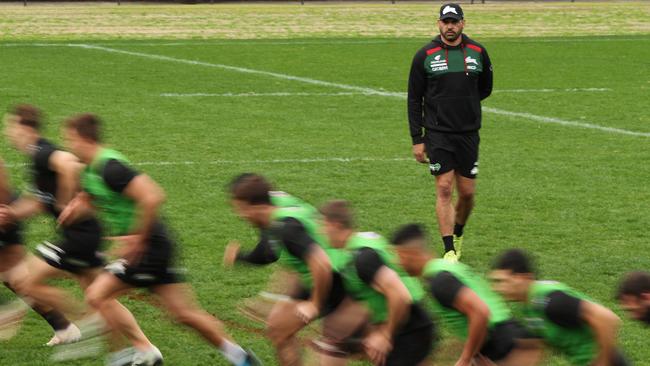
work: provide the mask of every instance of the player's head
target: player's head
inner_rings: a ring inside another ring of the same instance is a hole
[[[98,147],[101,142],[101,122],[99,118],[92,114],[86,113],[71,117],[65,121],[63,133],[66,146],[72,153],[76,155],[85,163],[90,163],[93,159]]]
[[[246,220],[253,225],[260,228],[269,226],[271,211],[268,209],[273,207],[271,200],[271,196],[272,186],[263,176],[252,173],[244,173],[234,178],[229,185],[232,206],[237,215]]]
[[[494,289],[507,299],[513,301],[523,301],[527,298],[529,287],[535,279],[535,273],[532,261],[526,253],[520,249],[510,249],[501,254],[494,263],[490,277],[492,281]]]
[[[455,42],[462,34],[465,23],[463,11],[459,5],[454,3],[449,3],[441,6],[439,14],[438,27],[442,38],[443,38],[449,42]]]
[[[15,106],[4,115],[4,129],[6,137],[13,146],[20,151],[26,153],[30,151],[30,146],[34,145],[40,137],[40,129],[42,125],[42,118],[41,111],[34,106],[26,104],[21,104]]]
[[[392,237],[391,242],[394,246],[401,265],[411,276],[419,276],[422,272],[426,264],[432,257],[427,248],[427,241],[425,229],[419,224],[412,223],[399,227],[394,233]]]
[[[642,322],[650,326],[650,273],[641,271],[635,271],[625,275],[619,286],[617,293],[617,297],[621,306],[632,318]]]
[[[322,229],[333,247],[340,248],[344,247],[350,234],[354,232],[354,217],[352,209],[347,201],[343,200],[334,200],[326,203],[320,207],[320,211],[323,216],[323,222]]]

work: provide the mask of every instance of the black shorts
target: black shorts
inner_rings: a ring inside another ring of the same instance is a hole
[[[64,239],[61,242],[54,244],[47,242],[37,246],[36,250],[43,260],[51,266],[68,272],[77,274],[85,270],[102,267],[104,264],[103,254],[101,253],[102,235],[101,227],[97,220],[91,219],[73,225],[64,229],[62,234]]]
[[[19,223],[16,224],[12,224],[3,229],[5,230],[0,232],[0,249],[10,246],[15,245],[23,245],[22,229],[22,225]]]
[[[342,278],[340,274],[336,272],[333,272],[332,283],[331,288],[322,310],[320,316],[324,317],[334,312],[341,303],[346,297]],[[311,290],[301,287],[296,293],[291,295],[292,298],[298,300],[308,300],[311,296]]]
[[[531,338],[525,328],[515,320],[510,320],[496,324],[493,328],[489,330],[487,337],[480,351],[481,354],[494,362],[499,361],[507,357],[510,352],[517,346],[517,339]]]
[[[111,263],[104,268],[123,282],[131,286],[141,288],[147,288],[160,285],[179,283],[184,281],[183,274],[185,270],[175,267],[175,254],[176,247],[174,242],[170,237],[165,226],[161,223],[155,223],[150,236],[147,241],[147,249],[139,261],[136,265],[129,265],[126,260],[120,259]]]
[[[437,176],[453,170],[464,177],[472,179],[476,178],[478,171],[478,163],[480,138],[478,133],[468,134],[452,134],[427,131],[425,137],[425,145],[427,154],[430,164],[430,171],[432,175]]]
[[[433,323],[431,319],[424,309],[418,304],[412,304],[409,319],[406,324],[402,326],[393,340],[393,349],[387,357],[385,366],[415,366],[424,361],[432,350],[436,335],[436,331]]]

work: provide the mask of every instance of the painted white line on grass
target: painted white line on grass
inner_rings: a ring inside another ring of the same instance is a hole
[[[544,93],[567,92],[607,92],[613,90],[610,88],[571,88],[559,89],[543,88],[541,89],[501,89],[493,90],[493,93]]]
[[[347,96],[368,95],[372,95],[372,94],[357,92],[345,92],[323,93],[301,92],[270,92],[266,93],[248,92],[243,93],[189,93],[185,94],[181,93],[163,93],[159,95],[162,97],[176,97],[180,98],[193,97],[279,97],[302,96]]]
[[[371,96],[375,95],[374,93],[354,92],[335,92],[331,93],[309,92],[247,92],[237,93],[228,92],[224,93],[160,93],[161,97],[187,98],[194,97],[282,97],[305,96]],[[542,93],[565,92],[604,92],[613,90],[609,88],[568,88],[566,89],[507,89],[493,90],[493,93]],[[402,93],[405,97],[407,93]]]
[[[284,159],[252,160],[222,160],[200,161],[153,161],[133,162],[132,165],[137,166],[192,166],[196,165],[200,166],[213,165],[241,165],[264,164],[303,164],[326,163],[343,163],[366,162],[392,162],[415,161],[413,158],[398,157],[394,158],[370,157],[327,157],[323,158],[306,158]],[[6,163],[4,167],[11,168],[30,166],[29,163]]]
[[[268,76],[281,79],[301,82],[314,85],[326,86],[365,93],[371,95],[376,95],[403,99],[407,98],[404,92],[392,92],[383,90],[326,81],[280,73],[227,65],[171,57],[167,56],[138,52],[121,50],[112,48],[88,45],[71,44],[72,47],[81,47],[86,49],[97,50],[111,53],[122,54],[164,61],[217,68],[244,73]],[[486,112],[505,116],[522,118],[542,123],[553,124],[591,129],[611,133],[631,136],[650,137],[650,132],[641,132],[603,126],[586,122],[571,121],[552,117],[541,116],[528,113],[515,112],[489,107],[482,108]]]

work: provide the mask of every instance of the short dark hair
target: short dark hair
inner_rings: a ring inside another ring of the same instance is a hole
[[[401,245],[412,240],[417,239],[422,239],[426,237],[426,232],[424,228],[421,224],[415,223],[410,223],[412,224],[407,224],[400,227],[394,232],[391,241],[392,244],[397,245]]]
[[[619,285],[616,296],[616,298],[620,300],[624,296],[633,296],[638,297],[645,293],[650,293],[650,273],[642,271],[634,271],[626,274],[625,276]]]
[[[498,256],[493,266],[493,269],[500,270],[509,270],[515,273],[522,274],[535,273],[533,264],[531,259],[523,249],[509,249]]]
[[[329,221],[335,222],[340,224],[344,227],[349,229],[354,227],[354,223],[353,212],[348,201],[344,200],[334,200],[328,202],[320,207],[320,211],[324,218]]]
[[[253,205],[271,204],[271,196],[272,186],[263,176],[253,173],[245,173],[237,176],[230,182],[230,192],[233,199],[243,201]]]
[[[101,120],[96,115],[89,113],[76,115],[71,117],[66,120],[65,124],[67,128],[75,130],[78,135],[84,138],[97,142],[101,142]]]
[[[30,127],[36,130],[40,130],[42,123],[42,114],[40,110],[36,107],[32,105],[26,104],[20,104],[15,106],[11,109],[10,113],[18,117],[17,123],[22,125]]]

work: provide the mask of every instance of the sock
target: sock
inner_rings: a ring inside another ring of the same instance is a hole
[[[224,339],[220,347],[222,353],[227,360],[232,364],[237,366],[242,364],[246,361],[247,355],[246,351],[243,350],[240,346],[229,341]]]
[[[46,311],[40,306],[36,304],[32,303],[31,308],[43,318],[52,327],[54,331],[66,330],[71,323],[66,319],[64,315],[59,312],[55,310]],[[4,285],[13,292],[20,296],[15,291],[10,285],[10,284],[4,281]],[[28,305],[31,301],[27,301]]]
[[[442,238],[444,246],[445,253],[450,251],[455,250],[453,242],[453,236],[451,235],[447,236],[443,236]]]
[[[457,237],[461,237],[463,234],[464,226],[466,225],[462,224],[455,224],[454,229],[454,235]]]

